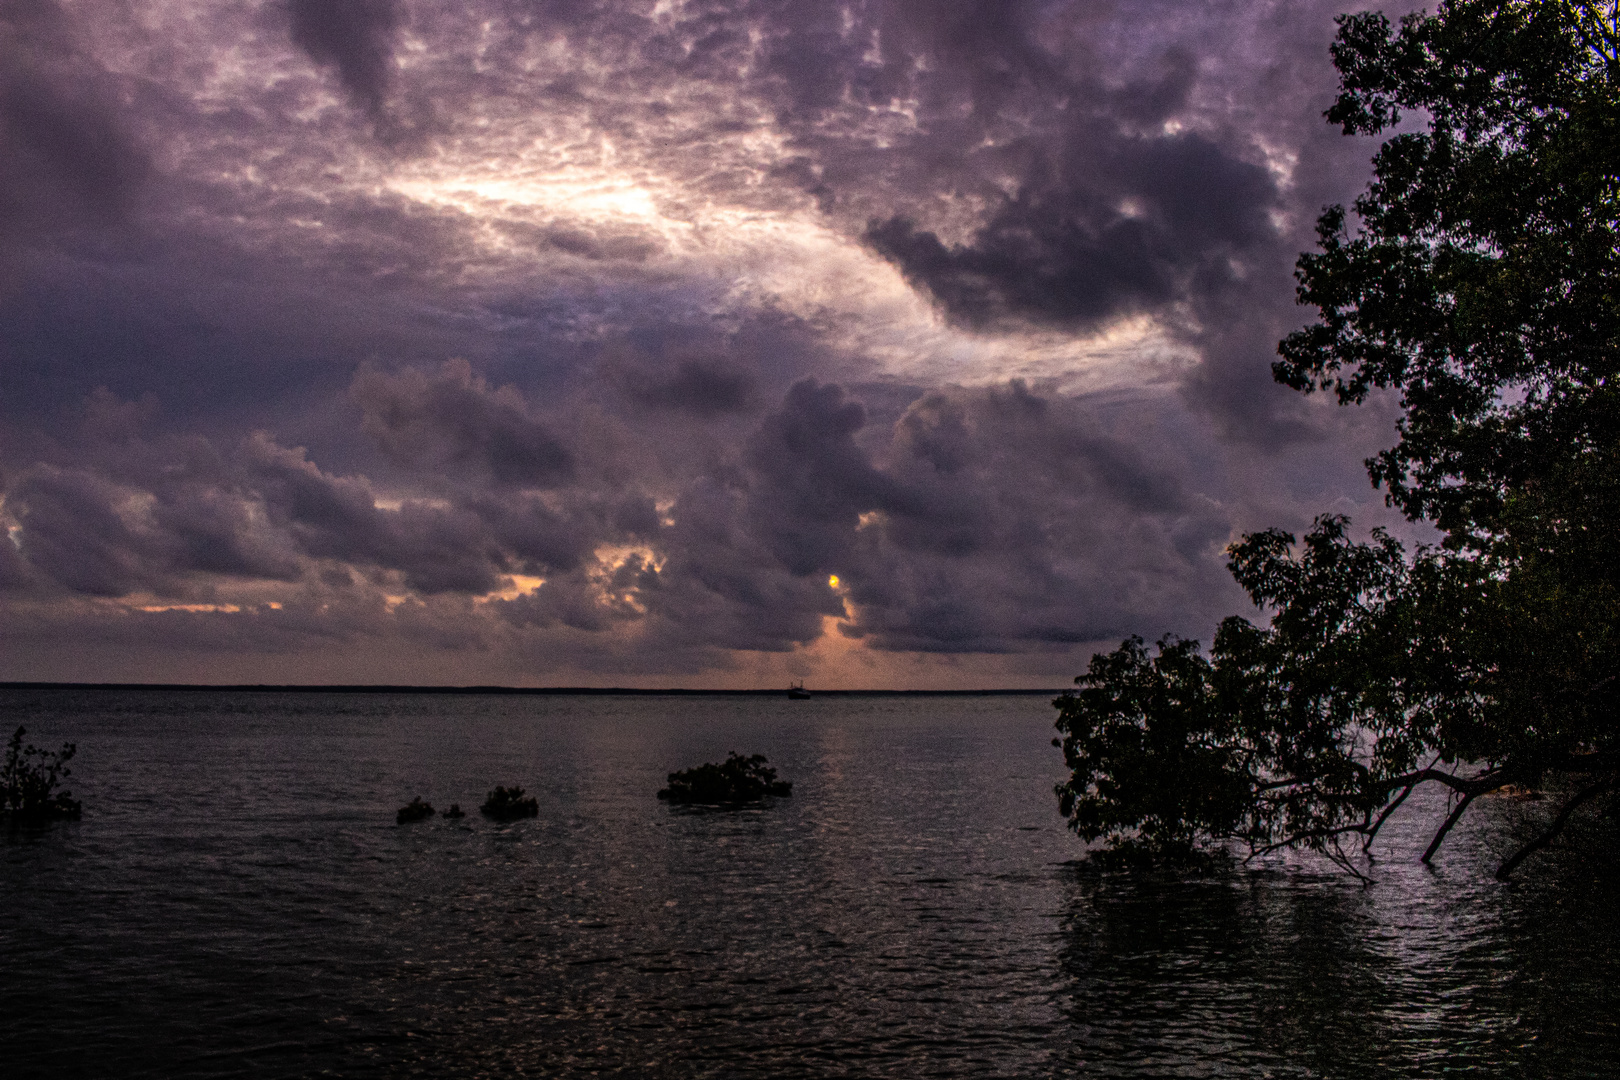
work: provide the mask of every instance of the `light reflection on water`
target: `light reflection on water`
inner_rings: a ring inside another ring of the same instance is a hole
[[[1491,861],[1521,817],[1538,809],[1497,799],[1452,838],[1431,872],[1415,862],[1433,806],[1396,818],[1372,887],[1288,861],[1199,881],[1097,874],[1077,865],[1050,791],[1061,765],[1048,743],[1052,712],[1041,698],[577,698],[0,691],[0,724],[28,723],[34,741],[78,740],[83,822],[0,842],[0,1029],[6,1075],[291,1076],[631,1075],[636,1076],[1430,1076],[1449,1070],[1521,1076],[1608,1076],[1620,1071],[1614,865],[1557,852],[1507,888],[1489,879]],[[677,810],[652,798],[666,772],[735,750],[767,754],[796,792],[770,809],[725,813]],[[395,827],[392,812],[414,795],[471,810],[494,783],[522,784],[541,799],[541,818],[498,827],[477,816]]]

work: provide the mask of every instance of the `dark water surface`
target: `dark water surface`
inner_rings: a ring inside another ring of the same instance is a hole
[[[1050,791],[1062,765],[1048,742],[1052,712],[1042,698],[469,697],[396,695],[0,690],[0,725],[28,724],[32,742],[79,742],[73,789],[86,805],[83,821],[0,838],[0,1076],[172,1076],[1119,1077],[1620,1076],[1620,949],[1615,859],[1587,845],[1538,857],[1520,883],[1497,885],[1488,872],[1514,835],[1526,835],[1547,805],[1484,799],[1429,871],[1415,863],[1437,805],[1401,812],[1368,888],[1302,860],[1197,880],[1100,875],[1080,867]],[[686,812],[652,798],[667,772],[735,750],[767,754],[796,793],[766,810]],[[524,785],[540,798],[539,819],[494,825],[473,810],[494,783]],[[471,813],[397,828],[393,812],[415,795]],[[1587,825],[1585,839],[1612,854],[1613,828]]]

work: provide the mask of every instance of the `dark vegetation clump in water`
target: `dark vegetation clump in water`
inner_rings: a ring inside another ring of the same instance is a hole
[[[424,820],[433,816],[435,812],[431,804],[423,801],[419,796],[414,798],[409,804],[399,810],[396,817],[397,824],[405,824]]]
[[[483,815],[499,821],[510,821],[530,817],[537,817],[539,812],[537,799],[532,797],[524,798],[524,790],[520,787],[507,788],[498,785],[488,796],[480,811]]]
[[[679,804],[730,805],[758,802],[768,796],[785,797],[792,795],[792,783],[776,779],[776,769],[767,766],[767,757],[757,754],[747,758],[732,751],[724,763],[708,763],[668,775],[669,786],[657,793],[658,798]]]
[[[4,766],[0,773],[0,813],[10,818],[13,823],[40,823],[60,819],[78,819],[81,815],[81,803],[71,798],[71,792],[55,790],[70,773],[67,763],[76,753],[76,744],[65,743],[60,751],[53,752],[22,743],[27,729],[18,727],[9,741]]]
[[[524,799],[522,789],[497,787],[481,809],[484,814],[498,820],[512,820],[520,818],[538,816],[538,801],[533,798]],[[422,821],[434,817],[436,812],[431,803],[423,801],[419,796],[397,811],[396,822],[401,825]],[[452,803],[448,809],[437,812],[447,819],[460,819],[467,816],[458,803]]]

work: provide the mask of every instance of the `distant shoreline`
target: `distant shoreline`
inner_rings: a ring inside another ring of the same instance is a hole
[[[20,682],[0,682],[0,690],[73,690],[304,693],[410,694],[594,696],[785,696],[785,688],[765,689],[624,688],[460,686],[261,684],[80,683],[68,682]],[[916,697],[1045,696],[1061,694],[1063,689],[894,690],[871,689],[861,690],[813,689],[814,697]]]

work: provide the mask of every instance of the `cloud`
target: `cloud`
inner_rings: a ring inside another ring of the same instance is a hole
[[[144,591],[175,600],[211,596],[221,583],[297,582],[309,576],[318,564],[335,561],[359,570],[397,573],[403,587],[427,595],[451,592],[482,594],[498,587],[505,558],[480,517],[467,510],[408,500],[392,510],[378,508],[376,495],[363,479],[325,475],[297,451],[282,448],[260,434],[245,441],[217,473],[158,450],[147,456],[159,468],[143,482],[108,478],[107,470],[67,469],[42,464],[25,471],[7,493],[6,508],[18,523],[19,553],[39,572],[73,592],[116,598]]]
[[[1161,398],[1103,403],[1044,397],[1015,382],[1002,388],[939,390],[916,401],[901,420],[888,454],[891,471],[913,491],[909,506],[865,523],[867,564],[843,576],[860,617],[853,626],[882,649],[1015,651],[1110,639],[1141,620],[1168,626],[1195,624],[1211,610],[1235,602],[1221,565],[1221,550],[1232,534],[1231,514],[1217,499],[1188,485],[1189,461],[1143,436],[1178,418]]]
[[[636,401],[653,409],[677,410],[701,417],[708,417],[747,411],[754,405],[757,394],[756,380],[750,373],[719,358],[689,357],[679,361],[672,371],[662,372],[643,368],[626,370],[621,377],[627,394]]]
[[[623,657],[628,639],[653,652],[676,640],[699,652],[792,650],[818,638],[831,617],[845,636],[881,650],[999,653],[1062,646],[1125,632],[1146,612],[1182,622],[1220,587],[1219,547],[1230,534],[1230,520],[1215,502],[1186,488],[1175,453],[1152,454],[1123,436],[1156,420],[1152,403],[1103,408],[1038,394],[1023,385],[934,391],[916,399],[888,429],[869,430],[866,408],[841,387],[805,379],[793,385],[728,459],[693,465],[664,509],[629,485],[604,485],[599,462],[577,483],[551,491],[514,495],[492,470],[475,470],[444,497],[388,499],[362,475],[334,475],[262,432],[223,454],[197,438],[146,440],[139,430],[154,411],[98,396],[88,413],[90,427],[122,439],[117,453],[72,469],[43,463],[24,470],[6,494],[27,576],[38,574],[79,595],[238,606],[275,584],[399,597],[430,606],[455,595],[485,603],[483,622],[453,604],[442,611],[462,631],[488,634],[494,626],[595,635]],[[454,362],[436,374],[368,375],[371,390],[444,386],[527,417],[533,407],[512,387],[495,391]],[[532,584],[504,596],[518,578]]]
[[[92,595],[119,596],[159,579],[154,569],[143,565],[143,556],[153,556],[155,544],[118,511],[125,494],[92,474],[44,469],[18,483],[8,494],[8,502],[23,524],[20,552],[34,566],[71,589]]]
[[[247,478],[262,499],[268,522],[286,533],[305,555],[398,572],[407,587],[427,595],[446,592],[487,593],[498,586],[499,552],[488,542],[482,522],[472,513],[411,500],[391,510],[378,507],[375,492],[360,478],[327,476],[297,451],[279,447],[266,438],[256,437],[245,444],[241,451]]]
[[[292,41],[318,64],[335,68],[343,86],[363,109],[374,118],[381,117],[393,80],[393,50],[400,19],[396,0],[288,0]]]
[[[539,248],[549,248],[592,261],[623,261],[638,263],[663,252],[666,246],[661,236],[651,230],[617,223],[609,224],[595,223],[539,224],[522,221],[507,221],[498,225],[501,232],[515,241]]]
[[[1233,159],[1207,140],[1193,134],[1129,139],[1095,129],[1067,134],[1075,150],[1065,162],[1040,161],[966,244],[950,247],[902,216],[871,224],[865,236],[875,249],[898,264],[911,282],[928,291],[951,317],[978,328],[1020,318],[1061,329],[1086,330],[1104,322],[1190,300],[1232,277],[1226,262],[1274,239],[1265,212],[1276,203],[1274,184],[1260,167]]]
[[[21,591],[32,583],[33,576],[28,565],[14,544],[8,540],[0,541],[0,592]]]
[[[1289,270],[1319,206],[1354,193],[1370,150],[1319,121],[1331,92],[1331,4],[940,0],[821,5],[784,0],[361,2],[217,6],[206,20],[180,0],[100,6],[0,0],[0,475],[0,658],[13,678],[73,661],[84,672],[278,672],[346,679],[667,681],[682,671],[745,682],[844,670],[860,678],[1066,681],[1092,646],[1135,632],[1203,634],[1238,603],[1220,549],[1242,529],[1304,523],[1317,510],[1378,511],[1357,463],[1388,438],[1388,412],[1337,413],[1270,385],[1274,342],[1297,322]]]
[[[1151,611],[1172,624],[1186,620],[1212,600],[1231,602],[1223,589],[1220,549],[1231,534],[1230,518],[1216,501],[1188,489],[1180,478],[1187,466],[1172,454],[1154,455],[1125,434],[1135,426],[1163,422],[1162,405],[1142,402],[1108,408],[1041,396],[1016,383],[998,388],[954,388],[927,394],[907,409],[884,449],[884,482],[850,486],[869,493],[853,526],[844,530],[840,563],[829,565],[846,588],[854,615],[846,631],[886,650],[1014,651],[1111,638]]]
[[[791,572],[800,576],[829,570],[849,561],[849,549],[862,513],[882,509],[896,509],[908,503],[907,491],[873,466],[853,438],[865,423],[865,411],[858,402],[847,400],[841,387],[805,380],[791,387],[780,411],[767,416],[749,443],[750,462],[761,478],[750,504],[753,525],[778,560]]]
[[[455,358],[432,376],[412,369],[391,376],[371,367],[356,374],[351,393],[364,412],[363,429],[392,460],[419,470],[480,474],[503,486],[554,487],[568,479],[574,470],[573,456],[529,411],[521,397],[510,386],[492,390],[482,378],[474,376],[467,361]]]
[[[50,0],[12,0],[0,5],[0,247],[76,227],[116,225],[130,213],[150,170],[149,158],[125,129],[108,73],[81,51],[67,16]]]

